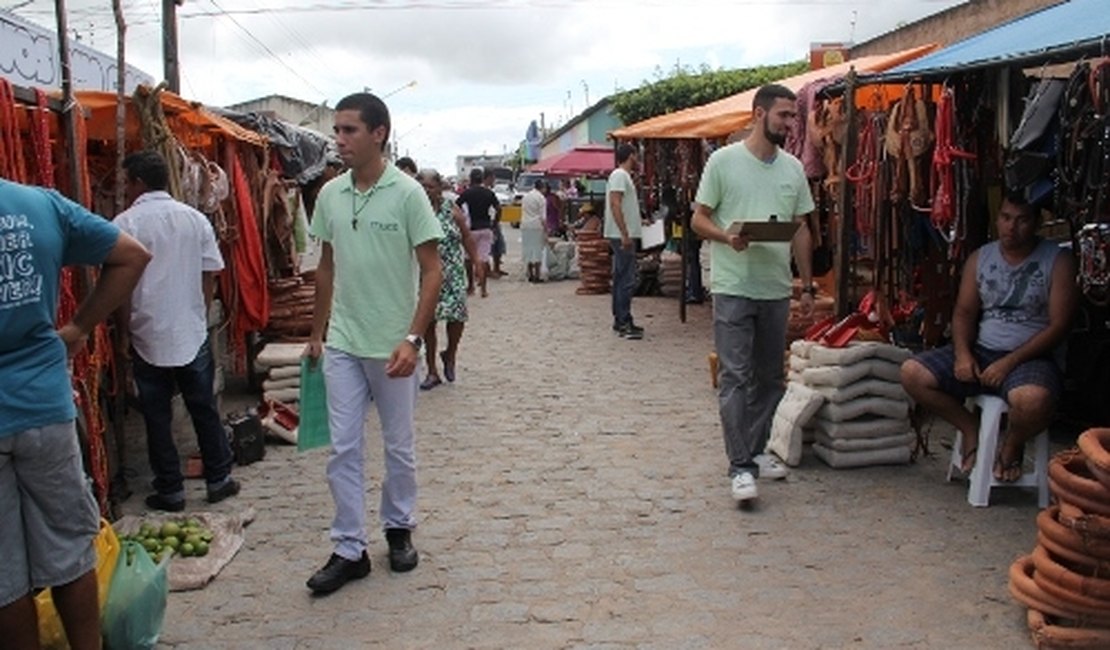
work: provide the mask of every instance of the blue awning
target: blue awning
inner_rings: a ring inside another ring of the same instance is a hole
[[[860,77],[862,83],[909,80],[930,77],[934,78],[973,69],[1010,65],[1032,66],[1077,59],[1083,56],[1110,54],[1110,3],[1106,0],[1071,0],[1018,18],[880,74]]]

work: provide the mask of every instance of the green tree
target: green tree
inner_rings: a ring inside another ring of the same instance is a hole
[[[656,69],[656,81],[645,81],[639,88],[619,94],[614,100],[614,111],[626,125],[686,108],[701,105],[772,82],[799,74],[808,69],[808,61],[799,61],[778,65],[726,70],[712,70],[704,65],[698,70],[683,66],[676,66],[667,77],[662,70]]]

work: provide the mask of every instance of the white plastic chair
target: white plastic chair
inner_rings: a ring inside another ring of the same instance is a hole
[[[1013,482],[1000,482],[993,477],[993,467],[997,452],[1001,418],[1009,410],[1005,399],[991,395],[981,395],[968,400],[969,408],[978,406],[981,411],[977,452],[975,464],[969,478],[968,501],[971,506],[984,507],[989,505],[991,487],[1013,487],[1036,488],[1038,492],[1038,504],[1041,509],[1047,507],[1049,502],[1048,482],[1049,438],[1047,430],[1036,435],[1033,440],[1034,452],[1034,471],[1023,473],[1020,479]],[[946,480],[951,481],[954,474],[959,471],[962,460],[962,434],[957,430]]]

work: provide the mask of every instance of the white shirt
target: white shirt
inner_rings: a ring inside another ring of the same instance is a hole
[[[202,272],[223,270],[224,262],[217,246],[213,229],[207,217],[191,207],[175,200],[165,191],[146,192],[136,199],[131,207],[112,220],[121,230],[135,238],[151,252],[152,256],[131,297],[130,335],[135,351],[150,365],[162,367],[184,366],[193,361],[207,337],[207,312],[203,295]]]
[[[522,206],[521,229],[535,230],[544,228],[544,224],[546,212],[546,198],[543,193],[534,188],[525,194],[522,200]]]

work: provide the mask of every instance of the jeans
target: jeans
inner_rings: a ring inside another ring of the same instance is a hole
[[[612,253],[612,312],[614,319],[614,325],[618,327],[632,323],[631,304],[632,296],[636,286],[636,260],[635,245],[630,249],[623,248],[620,239],[609,238],[609,242]]]
[[[172,412],[171,401],[175,388],[179,388],[186,407],[191,417],[204,466],[204,476],[210,490],[221,486],[228,478],[233,460],[227,433],[223,425],[217,408],[213,389],[214,363],[207,340],[200,348],[194,360],[185,366],[173,367],[160,367],[149,364],[133,351],[133,374],[138,389],[141,409],[146,426],[149,463],[154,474],[153,487],[158,493],[172,500],[184,499],[184,487],[178,452],[172,434]]]
[[[716,293],[713,297],[714,313],[714,340],[719,362],[719,410],[730,475],[746,472],[758,477],[759,469],[753,457],[763,452],[769,436],[772,417],[785,391],[785,345],[790,299],[758,300]]]
[[[416,461],[414,449],[414,409],[418,390],[417,373],[404,377],[388,377],[385,372],[386,360],[360,358],[328,346],[323,359],[332,447],[327,467],[327,476],[336,509],[330,533],[337,554],[349,560],[357,560],[368,545],[365,500],[366,421],[372,397],[377,410],[381,428],[385,473],[382,479],[379,512],[383,528],[413,529],[416,525],[415,509],[417,497]]]

